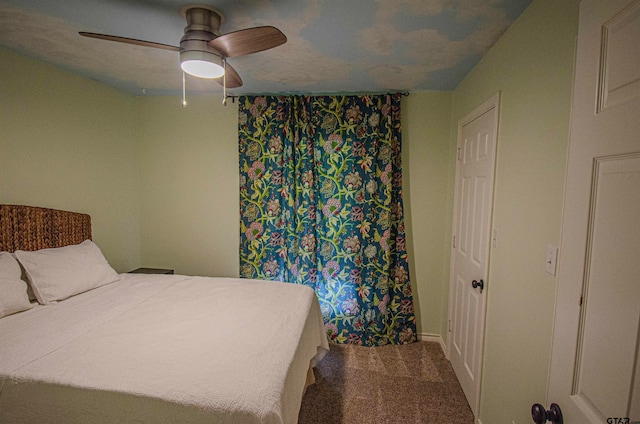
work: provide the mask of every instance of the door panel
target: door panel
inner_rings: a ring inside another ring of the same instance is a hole
[[[599,111],[640,97],[640,65],[636,62],[627,59],[640,56],[640,14],[640,3],[636,2],[602,26],[602,43],[601,76],[599,88]]]
[[[487,260],[487,253],[488,243],[487,230],[489,223],[487,220],[487,206],[486,202],[488,196],[487,177],[476,177],[474,183],[474,192],[475,196],[474,200],[473,217],[473,228],[471,233],[473,237],[472,253],[471,258],[473,264],[480,269],[488,267]]]
[[[467,333],[464,338],[466,342],[465,347],[464,364],[470,381],[474,381],[479,377],[476,367],[477,363],[476,358],[477,353],[476,345],[478,337],[477,330],[477,326],[472,322],[479,314],[479,309],[480,297],[477,292],[469,290],[467,292],[467,302],[466,306],[467,322],[466,329]]]
[[[460,209],[460,223],[457,231],[460,244],[458,253],[464,258],[467,259],[471,248],[471,225],[473,205],[473,182],[471,178],[467,177],[462,177],[462,195]]]
[[[465,346],[462,340],[466,338],[463,329],[463,324],[465,321],[465,311],[462,307],[464,303],[463,297],[466,291],[466,282],[460,275],[456,275],[456,283],[454,288],[455,298],[454,304],[456,307],[453,316],[454,328],[452,337],[455,350],[454,355],[461,357],[463,356],[463,350]]]
[[[636,156],[597,159],[594,174],[588,256],[581,324],[582,336],[579,341],[578,364],[573,394],[582,399],[603,422],[609,417],[625,416],[636,420],[640,417],[630,417],[629,407],[638,407],[632,402],[630,389],[633,385],[634,370],[637,362],[638,335],[640,314],[640,227],[637,221],[640,216],[640,155]]]

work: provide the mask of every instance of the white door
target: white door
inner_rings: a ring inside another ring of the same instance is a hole
[[[477,416],[479,407],[486,297],[486,292],[489,288],[487,279],[488,271],[494,176],[499,95],[496,95],[460,121],[458,128],[458,159],[457,163],[451,271],[449,316],[451,333],[448,338],[450,360],[473,412]]]
[[[638,360],[640,321],[640,0],[583,0],[581,4],[563,223],[552,356],[547,404],[556,403],[561,407],[565,423],[628,423],[640,420],[640,364]]]

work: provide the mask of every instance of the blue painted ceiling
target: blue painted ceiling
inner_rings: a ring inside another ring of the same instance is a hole
[[[244,80],[244,86],[233,90],[233,94],[252,93],[349,93],[454,89],[532,0],[206,0],[201,3],[221,11],[225,19],[221,27],[222,33],[259,25],[274,25],[284,32],[288,39],[287,43],[271,50],[228,60]],[[194,3],[184,0],[0,0],[0,45],[7,48],[134,94],[160,95],[180,93],[182,83],[178,53],[80,37],[78,31],[96,32],[163,43],[177,46],[186,23],[179,9]],[[212,93],[222,91],[216,82],[187,77],[187,90],[192,93]]]

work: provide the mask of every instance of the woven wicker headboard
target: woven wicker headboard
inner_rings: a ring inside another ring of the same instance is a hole
[[[47,248],[61,247],[82,242],[87,239],[91,239],[91,219],[89,215],[80,213],[37,207],[18,205],[0,205],[0,251],[8,251],[23,250],[32,251]]]

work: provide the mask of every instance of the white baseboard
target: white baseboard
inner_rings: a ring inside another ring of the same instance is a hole
[[[437,334],[427,333],[418,333],[417,336],[418,336],[418,340],[430,342],[438,342],[445,356],[447,355],[447,351],[446,344],[442,338],[441,335]]]

